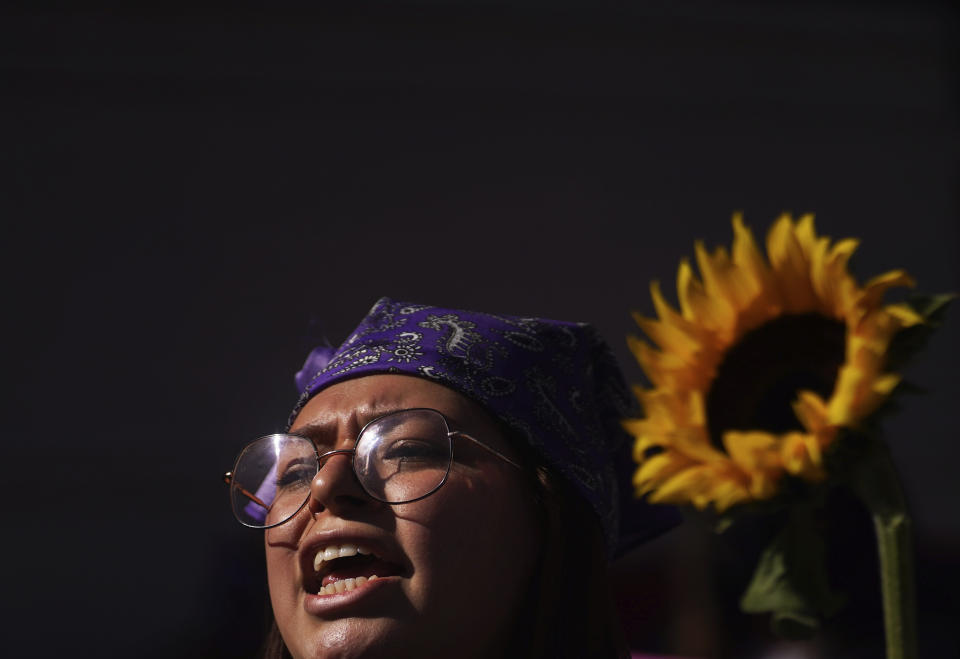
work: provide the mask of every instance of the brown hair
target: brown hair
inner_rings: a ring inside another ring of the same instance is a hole
[[[529,628],[527,634],[529,651],[522,656],[543,658],[582,657],[609,659],[629,656],[609,587],[607,549],[600,521],[590,506],[568,482],[541,466],[537,470],[542,509],[545,516],[545,530],[539,573],[531,593]]]

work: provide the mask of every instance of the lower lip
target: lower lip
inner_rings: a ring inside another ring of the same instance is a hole
[[[379,577],[372,581],[368,581],[363,585],[352,590],[330,595],[319,595],[312,593],[307,593],[304,602],[304,609],[309,615],[324,616],[335,612],[341,614],[341,610],[361,600],[374,595],[390,584],[399,582],[399,577],[393,576],[389,577]]]

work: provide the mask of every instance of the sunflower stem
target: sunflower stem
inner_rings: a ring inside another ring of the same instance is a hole
[[[858,463],[854,473],[853,486],[872,514],[877,540],[887,659],[918,659],[913,553],[910,520],[903,491],[890,452],[882,442],[874,441],[867,445],[871,448]]]
[[[877,536],[886,643],[887,659],[916,659],[918,655],[915,613],[915,599],[912,549],[909,517],[905,513],[898,515],[874,515],[874,523]]]

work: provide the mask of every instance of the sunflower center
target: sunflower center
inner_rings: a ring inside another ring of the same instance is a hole
[[[811,313],[778,317],[748,333],[728,351],[719,367],[706,399],[708,427],[712,443],[723,451],[722,436],[726,430],[762,430],[778,434],[803,428],[791,408],[799,390],[811,390],[826,400],[832,393],[839,368],[844,363],[846,334],[843,322]]]

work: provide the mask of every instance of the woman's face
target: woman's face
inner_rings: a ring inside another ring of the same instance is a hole
[[[281,635],[294,657],[502,656],[510,653],[509,640],[533,574],[542,536],[531,484],[523,472],[467,440],[454,437],[454,461],[444,486],[423,500],[391,506],[370,498],[355,479],[350,455],[332,456],[313,480],[309,503],[291,520],[264,533],[270,598]],[[301,410],[290,431],[313,438],[320,452],[353,447],[357,434],[369,420],[392,411],[424,407],[436,409],[447,417],[452,430],[462,431],[515,459],[516,455],[489,416],[473,402],[447,388],[424,379],[400,375],[373,375],[341,382],[320,392]],[[318,551],[344,548],[349,555],[355,546],[371,553],[353,560],[320,563],[320,572],[313,570]],[[333,594],[317,594],[323,584],[376,574],[376,580],[353,579],[355,589]]]

